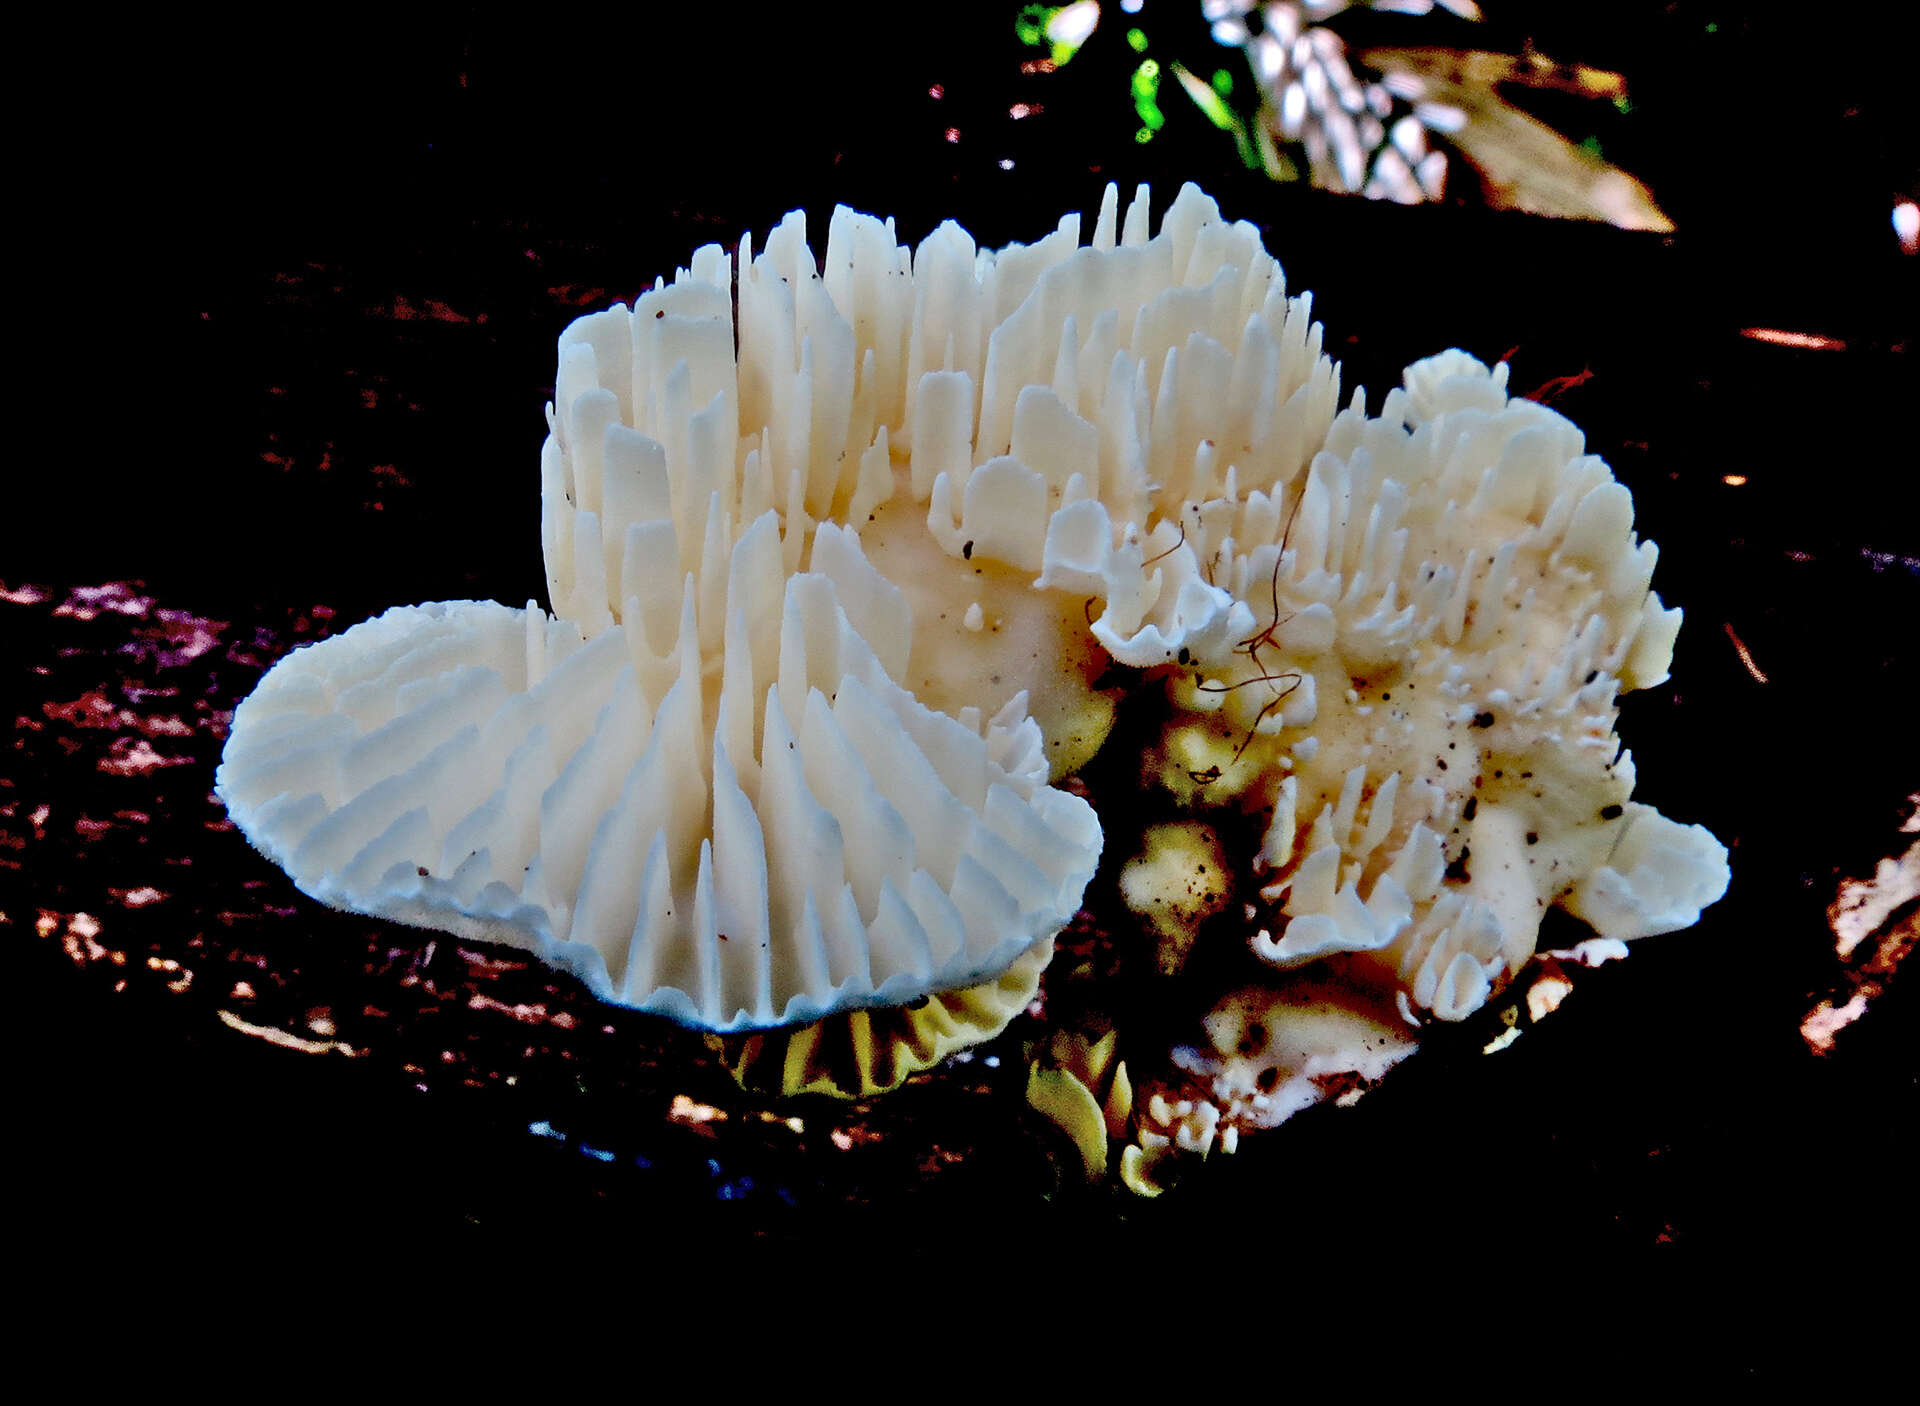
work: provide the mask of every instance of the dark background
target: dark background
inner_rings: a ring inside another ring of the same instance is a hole
[[[44,47],[64,92],[20,142],[42,256],[21,284],[50,337],[47,465],[138,511],[82,515],[68,478],[51,521],[14,521],[9,570],[74,578],[135,573],[184,585],[256,570],[329,581],[330,537],[265,541],[255,525],[326,506],[276,490],[259,456],[316,452],[317,445],[263,443],[289,412],[337,442],[349,427],[298,414],[338,386],[277,385],[326,363],[334,378],[394,342],[426,359],[453,352],[455,333],[433,326],[432,304],[490,327],[460,376],[488,413],[438,422],[405,473],[483,473],[496,492],[535,492],[504,466],[536,455],[552,340],[568,313],[632,294],[706,241],[728,244],[801,206],[820,224],[836,201],[895,216],[909,238],[955,216],[986,245],[1038,237],[1063,208],[1094,208],[1104,181],[1152,181],[1162,204],[1188,178],[1266,229],[1295,286],[1314,289],[1348,379],[1381,390],[1408,360],[1458,340],[1489,361],[1517,346],[1516,385],[1581,369],[1529,363],[1575,328],[1634,343],[1642,373],[1679,366],[1772,379],[1763,417],[1707,400],[1667,407],[1695,459],[1768,450],[1830,459],[1836,418],[1897,415],[1914,318],[1915,262],[1898,254],[1888,212],[1920,179],[1897,42],[1863,17],[1845,28],[1819,23],[1808,5],[1497,4],[1488,23],[1349,16],[1356,39],[1406,23],[1437,41],[1544,52],[1627,74],[1634,111],[1535,93],[1523,99],[1648,182],[1680,232],[1666,239],[1476,208],[1397,208],[1271,184],[1236,162],[1229,142],[1170,88],[1159,139],[1137,145],[1122,30],[1139,22],[1160,54],[1231,67],[1238,56],[1211,43],[1194,7],[1158,0],[1135,18],[1111,11],[1081,55],[1054,75],[1023,74],[1008,7],[659,7],[538,26],[455,9],[425,17],[333,8],[325,25],[281,15],[239,24],[178,14]],[[536,543],[518,516],[487,507],[457,527],[500,572],[475,581],[514,594]],[[1828,358],[1718,342],[1750,324],[1829,334],[1865,355]],[[416,522],[403,514],[356,526],[381,558],[418,557]],[[1855,495],[1801,495],[1803,511],[1855,521]],[[331,345],[358,315],[386,324],[359,347]],[[1888,536],[1907,497],[1872,515]],[[1046,106],[1021,122],[1006,114],[1020,100]],[[1456,160],[1454,190],[1471,195],[1472,175]]]
[[[1912,722],[1920,521],[1913,471],[1915,264],[1897,251],[1887,215],[1916,182],[1907,50],[1861,9],[1824,24],[1807,5],[1499,5],[1455,42],[1545,52],[1627,74],[1635,108],[1596,127],[1608,156],[1645,180],[1679,228],[1667,238],[1457,204],[1403,209],[1266,182],[1174,92],[1158,139],[1136,144],[1121,30],[1139,22],[1162,53],[1204,52],[1205,27],[1168,0],[1112,14],[1060,73],[1022,75],[1010,7],[714,7],[651,15],[305,12],[232,22],[152,15],[109,33],[47,32],[16,61],[43,64],[61,96],[15,130],[29,255],[17,272],[26,446],[0,530],[0,581],[52,588],[138,578],[162,603],[238,619],[332,603],[345,623],[390,604],[467,596],[540,597],[536,469],[557,333],[573,315],[634,294],[706,242],[729,244],[803,206],[816,233],[836,200],[893,216],[911,241],[954,216],[986,246],[1043,234],[1066,208],[1095,209],[1104,181],[1152,181],[1158,210],[1187,178],[1263,229],[1295,287],[1313,289],[1331,350],[1374,403],[1408,360],[1457,343],[1489,361],[1511,352],[1517,390],[1591,370],[1557,402],[1636,493],[1641,530],[1665,549],[1655,585],[1689,612],[1672,684],[1631,702],[1622,729],[1640,762],[1643,795],[1734,845],[1734,890],[1695,932],[1649,943],[1506,1056],[1413,1068],[1354,1111],[1292,1129],[1224,1168],[1210,1195],[1154,1215],[1033,1218],[1022,1234],[1140,1254],[1200,1239],[1393,1256],[1411,1285],[1448,1267],[1532,1264],[1544,1239],[1564,1264],[1691,1265],[1724,1283],[1793,1269],[1813,1302],[1836,1266],[1915,1247],[1916,1216],[1903,1158],[1917,1106],[1910,972],[1822,1060],[1808,1053],[1797,1022],[1839,978],[1823,913],[1838,881],[1889,853],[1920,767]],[[396,1090],[183,1025],[166,1003],[132,1016],[24,932],[8,935],[32,1009],[10,1032],[38,1134],[29,1160],[45,1197],[88,1205],[101,1254],[155,1233],[121,1179],[136,1164],[200,1234],[234,1226],[237,1185],[262,1234],[426,1224],[441,1234],[645,1235],[654,1213],[552,1151],[458,1114],[422,1115]],[[46,855],[7,875],[10,914],[111,881]],[[23,632],[0,649],[25,713],[36,686]],[[1803,351],[1741,336],[1751,326],[1819,334],[1845,347]],[[1722,629],[1733,625],[1770,678],[1755,684]],[[1360,1211],[1348,1232],[1297,1207]],[[1468,1199],[1469,1243],[1439,1228]],[[1316,1189],[1276,1208],[1275,1183]]]

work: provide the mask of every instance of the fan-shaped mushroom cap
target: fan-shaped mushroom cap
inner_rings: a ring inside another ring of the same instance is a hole
[[[815,572],[749,583],[737,572],[715,712],[704,704],[699,614],[689,584],[675,663],[652,655],[619,626],[585,641],[570,622],[475,601],[401,609],[288,657],[239,709],[218,785],[238,823],[312,895],[335,906],[521,945],[580,975],[597,994],[715,1030],[804,1021],[843,1007],[898,1003],[993,976],[1071,917],[1098,854],[1099,828],[1084,801],[1046,786],[1035,726],[1010,711],[981,727],[930,712],[894,683],[842,610],[833,578]],[[773,542],[770,516],[756,535]]]

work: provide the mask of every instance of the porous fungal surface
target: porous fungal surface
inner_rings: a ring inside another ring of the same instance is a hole
[[[281,661],[237,712],[218,787],[245,833],[315,898],[345,908],[516,943],[580,974],[599,995],[723,1032],[790,1024],[993,981],[1074,915],[1103,847],[1088,803],[1053,786],[1096,753],[1114,722],[1116,673],[1161,701],[1167,721],[1142,774],[1187,813],[1109,857],[1146,928],[1184,950],[1227,929],[1273,976],[1211,1024],[1245,1048],[1252,1006],[1295,1000],[1288,1069],[1254,1076],[1230,1119],[1261,1126],[1342,1069],[1372,1078],[1420,1022],[1469,1014],[1531,954],[1542,909],[1560,901],[1612,938],[1683,927],[1726,885],[1724,850],[1631,801],[1632,767],[1613,737],[1616,692],[1663,678],[1679,617],[1648,590],[1655,551],[1632,536],[1630,498],[1563,417],[1505,394],[1504,375],[1455,352],[1416,365],[1376,417],[1339,404],[1339,373],[1257,233],[1186,186],[1150,236],[1144,187],[1122,215],[1110,187],[1084,243],[1078,214],[1035,243],[985,252],[951,222],[909,251],[886,221],[836,209],[818,260],[797,212],[756,249],[705,247],[668,283],[565,329],[542,463],[542,540],[552,612],[466,601],[397,609]],[[1201,1093],[1138,1115],[1143,1147],[1208,1143],[1223,1113]],[[1240,854],[1220,838],[1252,826],[1258,849]]]

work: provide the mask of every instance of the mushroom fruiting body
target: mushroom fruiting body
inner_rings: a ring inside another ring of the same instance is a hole
[[[697,611],[687,605],[677,661],[647,656],[619,626],[584,640],[571,622],[477,601],[398,609],[285,659],[238,711],[219,786],[253,840],[315,898],[343,908],[520,945],[577,974],[600,996],[717,1030],[805,1021],[846,1006],[894,1004],[995,976],[1072,914],[1098,853],[1099,828],[1083,801],[1046,786],[1034,724],[1009,713],[981,727],[929,712],[892,683],[837,604],[832,578],[806,572],[773,584],[766,639],[756,639],[743,606],[733,610],[735,649],[712,722],[705,721]],[[755,643],[775,658],[754,747],[738,740]]]
[[[671,283],[566,328],[542,466],[542,542],[553,614],[467,602],[398,610],[283,659],[238,710],[217,786],[243,831],[312,895],[335,906],[517,943],[579,973],[598,994],[719,1031],[769,1027],[992,979],[1072,916],[1099,855],[1101,830],[1086,802],[1047,785],[1098,748],[1113,704],[1090,687],[1111,650],[1144,664],[1167,642],[1222,633],[1233,603],[1144,528],[1184,492],[1212,491],[1216,462],[1202,429],[1229,426],[1236,458],[1264,481],[1292,477],[1326,429],[1337,388],[1302,299],[1292,303],[1251,225],[1222,223],[1212,202],[1188,186],[1149,239],[1144,187],[1122,220],[1110,187],[1086,249],[1074,214],[1039,243],[983,253],[956,224],[942,225],[910,255],[883,221],[837,209],[818,266],[796,211],[759,252],[703,247]],[[1084,609],[1090,583],[1108,604],[1089,637]]]
[[[1181,1052],[1174,1096],[1147,1099],[1142,1146],[1204,1151],[1228,1131],[1273,1125],[1313,1101],[1370,1083],[1413,1047],[1409,1027],[1472,1016],[1533,956],[1544,912],[1558,902],[1608,939],[1633,939],[1690,925],[1728,886],[1727,851],[1702,827],[1680,825],[1631,799],[1635,769],[1615,734],[1618,693],[1665,680],[1680,616],[1649,589],[1656,551],[1632,533],[1632,499],[1562,415],[1505,393],[1505,374],[1455,350],[1415,364],[1375,418],[1354,407],[1336,418],[1307,475],[1273,495],[1190,507],[1209,571],[1253,617],[1234,644],[1201,650],[1167,681],[1174,709],[1151,769],[1192,803],[1266,818],[1251,865],[1247,942],[1278,979],[1227,994],[1206,1021],[1211,1045]]]
[[[469,601],[399,609],[283,659],[238,710],[217,786],[243,830],[307,892],[336,906],[528,946],[607,997],[716,1031],[752,1031],[989,983],[1025,990],[1009,973],[1073,916],[1102,849],[1101,826],[1086,802],[1051,785],[1094,754],[1113,722],[1112,663],[1166,697],[1170,719],[1149,767],[1192,815],[1159,831],[1166,844],[1218,848],[1206,812],[1268,816],[1245,872],[1161,903],[1153,887],[1180,862],[1135,864],[1121,886],[1187,943],[1239,910],[1228,891],[1259,891],[1242,942],[1279,970],[1331,964],[1365,999],[1299,1040],[1319,1060],[1384,1007],[1414,1021],[1465,1016],[1531,952],[1541,910],[1559,900],[1616,938],[1685,924],[1726,885],[1718,843],[1631,803],[1632,769],[1612,737],[1615,691],[1661,678],[1679,618],[1647,590],[1654,552],[1631,535],[1631,500],[1561,416],[1505,395],[1504,375],[1455,352],[1416,365],[1376,418],[1339,405],[1339,373],[1257,233],[1186,186],[1150,236],[1144,187],[1124,215],[1110,187],[1084,247],[1076,214],[1035,244],[985,252],[951,223],[908,252],[885,221],[836,209],[818,263],[796,212],[755,252],[703,247],[672,281],[566,328],[541,468],[543,549],[552,613]],[[1005,1015],[1003,998],[954,1023],[959,1038]]]
[[[1505,394],[1505,375],[1455,351],[1414,365],[1377,417],[1343,412],[1305,478],[1279,501],[1238,505],[1214,535],[1213,574],[1254,611],[1252,625],[1233,648],[1200,653],[1172,689],[1215,749],[1238,739],[1217,787],[1272,809],[1256,865],[1284,926],[1252,937],[1255,953],[1284,968],[1336,953],[1365,954],[1418,1010],[1460,1020],[1531,955],[1544,908],[1564,898],[1605,937],[1632,938],[1691,924],[1727,885],[1725,853],[1709,835],[1630,802],[1634,771],[1614,732],[1618,693],[1664,680],[1680,618],[1648,588],[1657,552],[1632,534],[1632,499],[1562,415]]]

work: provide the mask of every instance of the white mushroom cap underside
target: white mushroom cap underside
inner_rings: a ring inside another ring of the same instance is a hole
[[[311,895],[335,906],[518,945],[576,973],[600,996],[722,1031],[807,1020],[839,1008],[896,1003],[992,977],[1071,917],[1099,854],[1100,828],[1085,802],[1037,782],[1031,722],[1010,714],[978,727],[926,710],[893,683],[841,608],[832,576],[807,573],[740,584],[772,595],[735,609],[715,715],[703,700],[696,611],[689,591],[677,670],[616,626],[586,642],[570,622],[478,601],[401,608],[285,658],[238,711],[217,785],[238,824]]]

